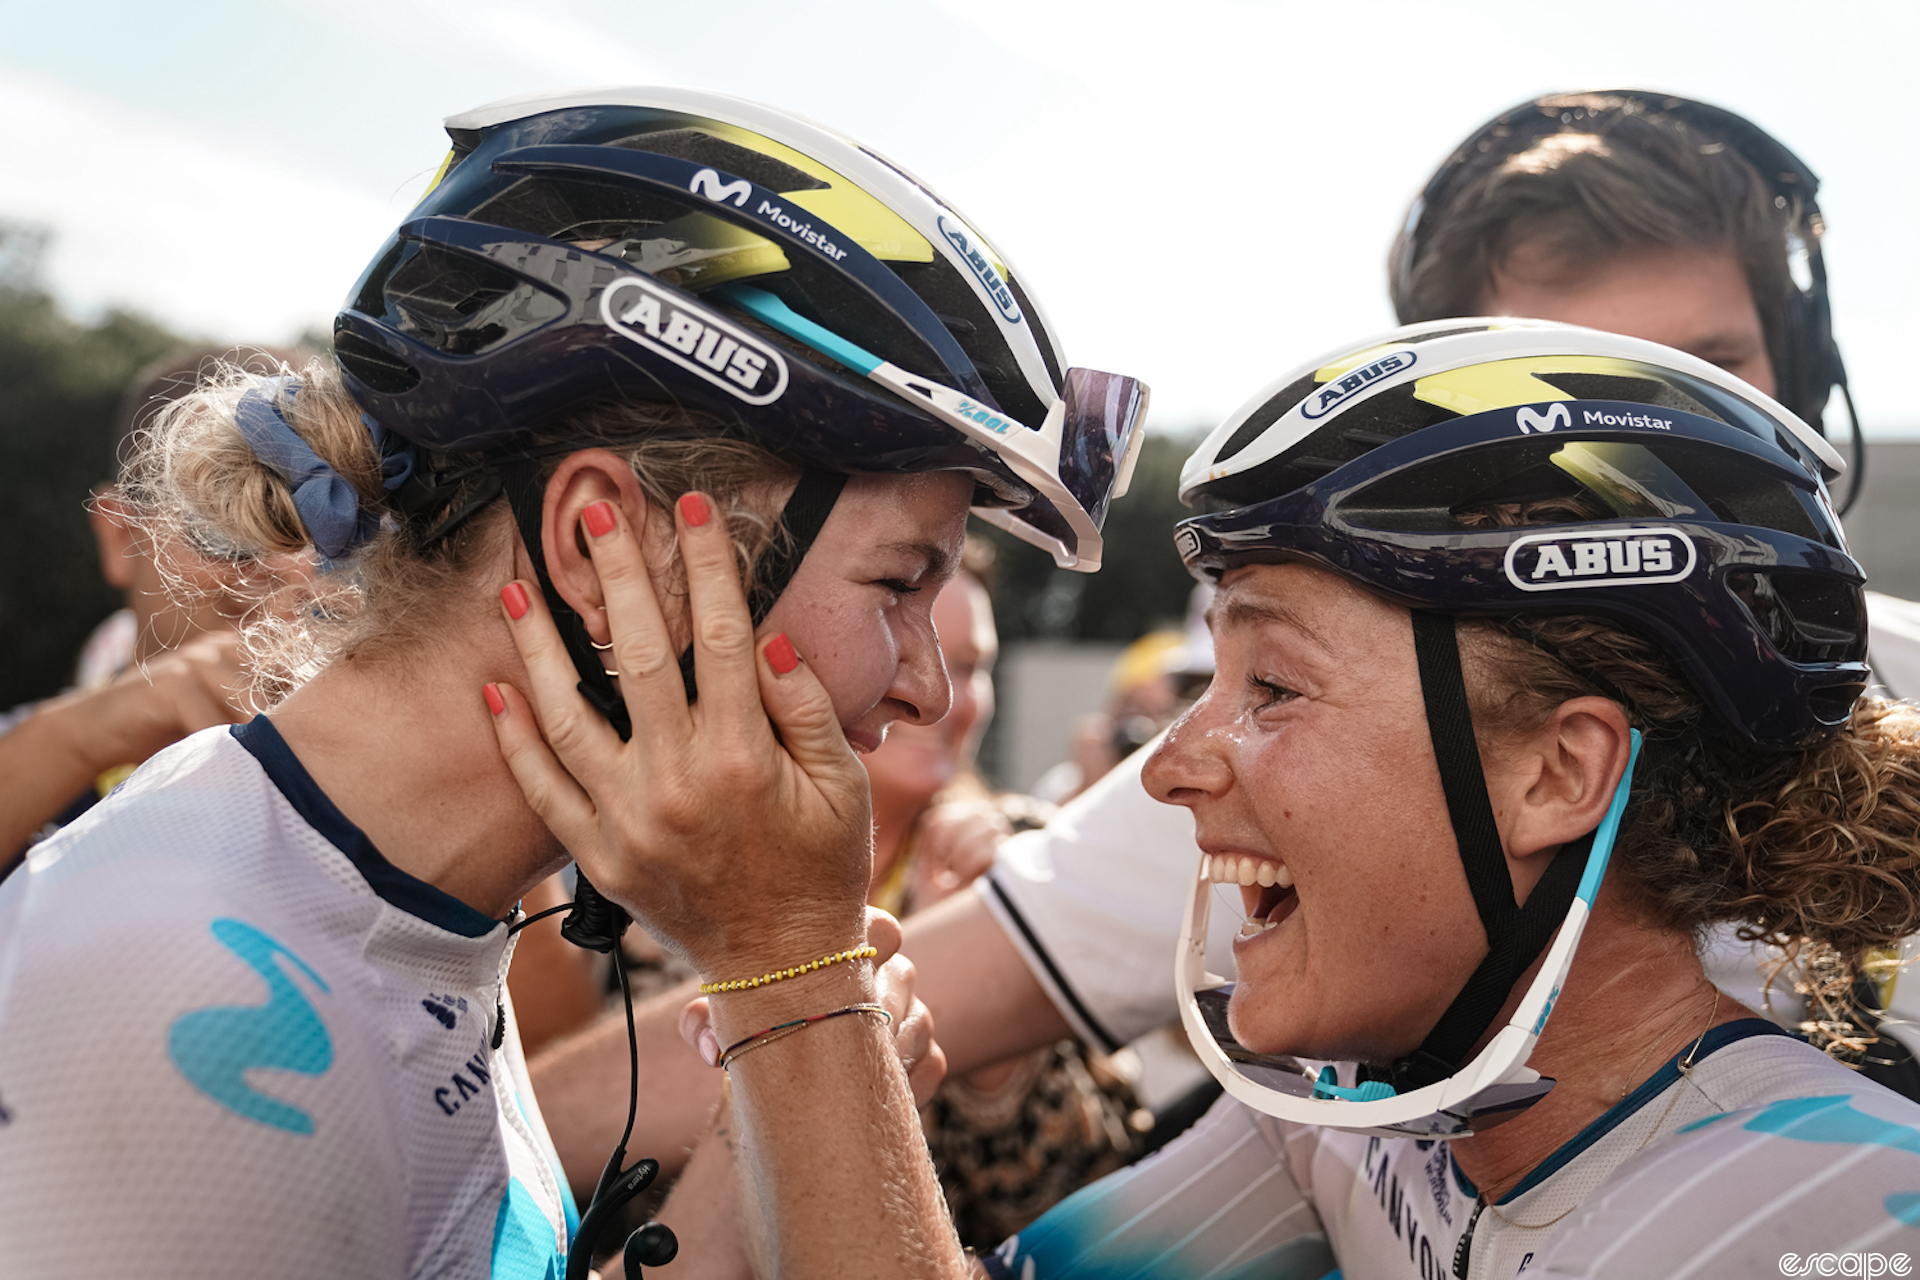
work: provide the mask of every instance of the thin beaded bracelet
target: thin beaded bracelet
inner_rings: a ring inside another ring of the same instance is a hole
[[[840,962],[876,958],[878,949],[871,944],[827,955],[811,962],[790,968],[775,970],[756,978],[715,982],[701,982],[698,992],[708,995],[756,988],[816,971]]]
[[[725,1070],[734,1059],[746,1053],[798,1033],[820,1022],[854,1014],[878,1014],[890,1025],[892,1020],[890,1012],[878,1003],[859,1003],[822,1014],[775,1025],[742,1039],[721,1052],[715,1065]]]

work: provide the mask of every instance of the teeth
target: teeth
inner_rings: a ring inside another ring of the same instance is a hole
[[[1241,937],[1246,938],[1257,936],[1274,927],[1274,922],[1260,919],[1249,919],[1243,923],[1239,932]]]
[[[1291,887],[1295,881],[1287,866],[1254,856],[1204,855],[1200,872],[1203,879],[1213,884],[1272,887]]]

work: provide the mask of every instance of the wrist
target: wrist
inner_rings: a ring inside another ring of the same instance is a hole
[[[34,753],[49,766],[82,780],[76,787],[91,781],[99,772],[121,761],[101,758],[116,744],[102,741],[106,727],[95,713],[96,691],[71,693],[49,701],[15,731],[28,731]]]
[[[857,960],[751,990],[721,993],[709,997],[709,1019],[722,1047],[790,1019],[808,1017],[855,1004],[874,1002],[878,994],[871,960]]]
[[[710,944],[689,956],[703,984],[747,982],[815,964],[831,956],[840,956],[868,945],[864,904],[855,902],[850,910],[817,911],[804,904],[787,905],[777,913],[796,923],[785,928],[769,928],[764,920],[730,938],[718,930],[706,931]]]

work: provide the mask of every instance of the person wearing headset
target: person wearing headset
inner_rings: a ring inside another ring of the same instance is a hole
[[[314,555],[323,566],[281,631],[249,633],[251,671],[298,686],[266,715],[167,747],[0,886],[0,1274],[69,1274],[88,1268],[189,1275],[580,1277],[617,1240],[604,1231],[657,1167],[617,1147],[592,1195],[576,1203],[555,1163],[503,987],[522,894],[574,857],[582,878],[567,937],[611,950],[631,911],[716,985],[711,1024],[727,1033],[739,1133],[788,1266],[889,1274],[907,1257],[959,1266],[918,1130],[907,1070],[924,1095],[940,1068],[906,970],[878,976],[898,929],[864,915],[872,832],[861,752],[897,721],[937,721],[950,697],[928,611],[957,562],[970,507],[1084,571],[1097,567],[1106,501],[1125,483],[1147,394],[1133,379],[1067,367],[1006,260],[946,203],[872,152],[817,124],[752,102],[682,90],[628,89],[505,100],[449,119],[453,150],[425,198],[377,253],[335,323],[334,358],[276,378],[230,368],[169,406],[126,472],[128,501],[159,544],[220,554],[231,586],[279,555]],[[551,771],[546,741],[565,757],[589,746],[613,758],[626,827],[601,830]],[[629,1240],[628,1262],[669,1260],[674,1237],[655,1223]],[[810,1193],[826,1183],[863,1208],[859,1239]]]
[[[1803,1260],[1854,1255],[1897,1269],[1920,1251],[1920,1108],[1742,1006],[1708,980],[1695,947],[1700,930],[1734,921],[1800,955],[1829,1028],[1839,1028],[1859,965],[1920,927],[1920,712],[1868,693],[1863,572],[1849,554],[1826,488],[1842,459],[1797,416],[1714,365],[1653,343],[1540,321],[1444,319],[1345,346],[1276,379],[1214,431],[1184,466],[1176,545],[1194,575],[1220,585],[1210,611],[1218,667],[1211,689],[1150,753],[1143,780],[1155,799],[1191,811],[1198,835],[1176,968],[1184,1028],[1228,1096],[1163,1152],[1064,1201],[982,1263],[988,1277],[1195,1276],[1498,1277],[1800,1274]],[[1223,914],[1235,924],[1236,982],[1220,975],[1208,923]]]

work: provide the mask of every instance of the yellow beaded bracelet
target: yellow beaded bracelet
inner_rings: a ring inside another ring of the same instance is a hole
[[[830,954],[802,965],[773,971],[755,978],[749,979],[700,983],[699,993],[709,995],[727,992],[754,989],[780,981],[801,976],[840,962],[876,958],[878,949],[871,944]]]

